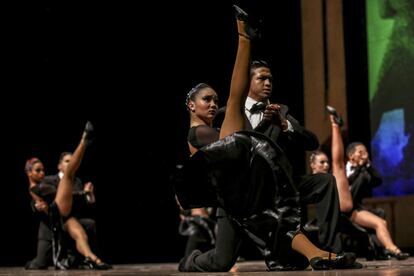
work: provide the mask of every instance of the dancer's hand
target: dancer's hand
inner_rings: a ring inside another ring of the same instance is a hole
[[[48,210],[48,204],[43,200],[36,200],[34,205],[37,211],[42,212],[47,212]]]
[[[363,155],[358,162],[358,165],[362,167],[363,166],[369,166],[370,162],[368,155]]]
[[[92,182],[88,182],[84,184],[84,192],[87,193],[93,193],[94,191],[94,187]]]
[[[83,191],[86,196],[87,203],[91,204],[96,202],[94,191],[94,184],[93,186],[92,182],[88,182],[84,184],[84,187]]]
[[[264,112],[263,119],[266,120],[270,121],[272,124],[277,125],[281,127],[283,131],[287,130],[288,126],[287,120],[286,119],[282,114],[280,111],[281,107],[277,104],[270,104],[268,105],[267,105],[265,110]]]

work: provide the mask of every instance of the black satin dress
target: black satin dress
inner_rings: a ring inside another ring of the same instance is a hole
[[[292,239],[300,229],[300,207],[299,194],[295,187],[291,178],[291,167],[281,149],[266,136],[256,132],[248,131],[240,131],[201,148],[197,153],[193,155],[184,167],[183,181],[175,183],[176,193],[181,205],[185,209],[214,206],[222,208],[248,238],[252,239],[263,255],[269,269],[273,271],[272,266],[279,264],[285,265],[292,262],[291,253],[291,243]],[[300,264],[301,268],[305,268],[306,264],[301,259]]]
[[[56,186],[52,185],[43,182],[31,188],[30,191],[40,197],[48,203],[49,207],[47,217],[45,221],[52,233],[52,251],[53,263],[57,269],[61,269],[65,270],[70,268],[74,266],[74,259],[67,254],[67,245],[65,241],[65,232],[64,225],[67,219],[71,217],[71,214],[66,217],[61,216],[59,212],[58,208],[54,200],[56,195]]]

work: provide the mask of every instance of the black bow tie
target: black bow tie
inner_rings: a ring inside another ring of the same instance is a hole
[[[253,104],[251,108],[250,107],[250,111],[252,114],[257,113],[263,112],[266,108],[266,104],[262,102],[258,102],[254,104]]]

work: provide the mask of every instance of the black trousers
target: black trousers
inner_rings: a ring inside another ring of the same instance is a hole
[[[215,242],[215,230],[216,222],[209,218],[205,218],[198,216],[188,216],[180,222],[179,233],[184,236],[188,236],[185,252],[184,256],[187,256],[197,249],[203,252],[207,251],[214,248]]]
[[[340,216],[339,197],[337,189],[335,177],[330,174],[313,174],[299,177],[296,182],[300,195],[302,204],[316,204],[316,209],[317,219],[319,230],[318,236],[320,245],[325,249],[335,252],[342,252],[342,242],[339,233],[339,220]]]
[[[225,214],[224,210],[219,208],[217,218],[218,229],[216,239],[216,247],[204,253],[195,255],[190,255],[185,257],[185,266],[181,267],[181,271],[193,272],[197,271],[202,272],[227,272],[233,267],[240,255],[241,247],[247,244],[250,240],[235,221]],[[265,262],[270,270],[276,270],[289,267],[296,267],[301,270],[306,268],[309,264],[306,258],[295,252],[291,248],[291,239],[287,242],[281,242],[281,239],[286,240],[287,238],[286,231],[275,231],[275,238],[280,240],[277,248],[269,249],[273,252],[262,252],[262,254],[266,253]],[[255,244],[256,247],[262,248],[263,245]],[[265,223],[266,221],[261,221]]]
[[[239,231],[223,210],[219,208],[217,218],[217,227],[216,244],[215,248],[208,251],[198,256],[193,261],[195,262],[190,265],[198,271],[209,272],[226,272],[230,270],[236,262],[239,255],[240,247],[242,243],[242,239]]]
[[[26,269],[46,269],[48,266],[53,265],[52,256],[52,235],[53,235],[51,230],[45,221],[40,221],[39,225],[38,234],[37,253],[35,258],[30,261],[26,264]],[[79,222],[84,228],[88,236],[88,241],[92,251],[99,256],[99,248],[97,240],[96,229],[96,223],[94,219],[86,218],[79,219]],[[75,248],[74,241],[66,234],[65,237],[69,246],[68,250],[71,251],[71,254],[78,254]]]

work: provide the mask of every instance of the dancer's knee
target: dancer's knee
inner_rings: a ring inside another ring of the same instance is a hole
[[[350,199],[350,201],[344,200],[340,203],[340,208],[341,212],[346,213],[348,213],[352,211],[353,209],[353,203]]]
[[[236,262],[237,258],[233,256],[223,257],[222,255],[222,257],[214,259],[214,265],[215,271],[220,272],[227,272],[233,267]]]
[[[59,211],[59,213],[62,217],[66,217],[70,214],[71,210],[71,204],[61,203],[56,203]]]

